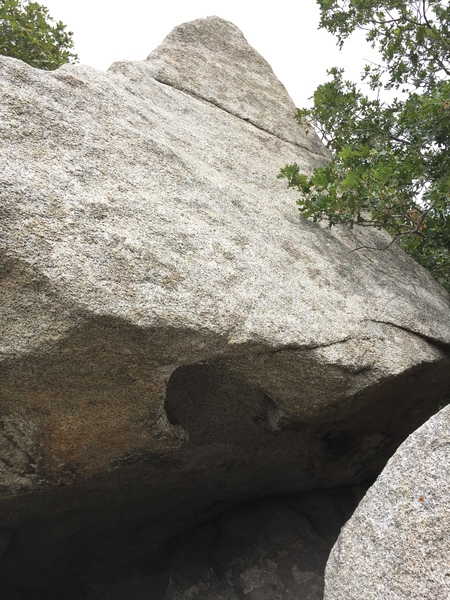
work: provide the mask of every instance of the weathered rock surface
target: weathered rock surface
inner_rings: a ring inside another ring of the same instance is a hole
[[[369,490],[350,520],[344,527],[331,553],[326,570],[325,600],[408,600],[412,598],[423,598],[429,600],[450,599],[450,406],[447,406],[411,435],[399,448],[375,483]]]
[[[1,324],[0,449],[2,560],[0,587],[24,591],[40,585],[49,598],[80,585],[117,575],[117,569],[145,572],[149,556],[173,535],[224,510],[239,499],[357,483],[378,473],[400,442],[432,413],[449,385],[450,299],[422,268],[394,246],[383,252],[355,247],[386,245],[386,233],[329,231],[299,220],[293,194],[275,177],[284,164],[295,161],[307,172],[328,159],[313,133],[306,137],[285,122],[294,105],[269,68],[232,24],[213,17],[181,26],[145,62],[117,63],[105,74],[83,66],[65,66],[52,73],[35,70],[17,60],[0,57],[1,129],[0,202]]]

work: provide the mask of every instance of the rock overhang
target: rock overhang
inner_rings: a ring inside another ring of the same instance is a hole
[[[62,500],[93,523],[107,486],[116,493],[130,476],[136,480],[120,501],[148,521],[171,508],[166,531],[177,532],[171,520],[187,522],[197,508],[213,506],[218,500],[354,483],[375,474],[407,433],[425,419],[442,396],[448,381],[449,296],[414,262],[394,246],[383,252],[355,247],[386,245],[384,232],[328,231],[297,218],[294,194],[275,178],[282,164],[295,161],[307,172],[328,158],[312,132],[307,139],[285,120],[295,107],[269,68],[233,25],[213,17],[178,27],[146,61],[115,64],[106,75],[85,67],[66,66],[53,73],[40,72],[12,59],[2,59],[6,137],[2,192],[3,230],[2,446],[4,499],[27,491],[52,501],[39,500],[40,511],[56,519]],[[216,472],[200,499],[195,473]],[[82,490],[92,489],[95,511],[78,499]],[[247,104],[241,69],[251,81],[253,101]],[[174,485],[184,490],[183,502],[167,500]],[[14,527],[31,512],[26,500],[20,516],[3,526]],[[106,528],[117,526],[117,515],[112,517]]]

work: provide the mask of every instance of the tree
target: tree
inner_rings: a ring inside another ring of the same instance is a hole
[[[327,218],[329,227],[339,223],[349,226],[385,228],[402,247],[431,272],[450,292],[450,7],[440,0],[317,0],[321,10],[321,26],[337,36],[340,48],[351,33],[358,29],[365,29],[367,39],[380,53],[381,65],[366,65],[362,78],[372,88],[371,96],[363,94],[354,83],[344,80],[342,69],[334,68],[327,72],[332,79],[318,87],[314,94],[314,108],[298,110],[296,117],[301,126],[314,126],[333,153],[333,159],[327,166],[316,169],[311,177],[301,174],[296,164],[288,165],[281,170],[280,177],[287,178],[289,187],[297,188],[302,194],[297,203],[302,216],[317,221]],[[383,90],[392,90],[400,96],[390,102],[381,100]]]
[[[47,70],[52,70],[68,62],[75,62],[78,57],[71,51],[73,47],[72,32],[66,32],[66,26],[60,21],[55,23],[45,6],[26,0],[0,0],[0,54],[20,59],[34,67]]]

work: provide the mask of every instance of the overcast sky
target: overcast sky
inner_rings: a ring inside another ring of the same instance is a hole
[[[81,62],[105,71],[113,62],[120,60],[143,60],[153,50],[176,25],[198,18],[214,15],[227,19],[239,27],[248,41],[271,65],[275,73],[288,90],[297,106],[302,107],[309,105],[308,99],[318,85],[326,80],[326,69],[335,66],[343,66],[351,79],[358,81],[365,59],[374,59],[374,52],[366,43],[363,35],[356,35],[339,53],[335,38],[326,31],[318,30],[319,10],[315,0],[279,0],[263,3],[248,2],[243,0],[127,0],[120,2],[112,0],[38,0],[47,7],[52,17],[63,22],[74,35],[75,48]]]

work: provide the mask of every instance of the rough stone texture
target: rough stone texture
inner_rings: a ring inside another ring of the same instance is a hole
[[[326,570],[325,600],[408,600],[412,598],[423,598],[429,600],[442,600],[450,597],[450,406],[447,406],[411,435],[400,447],[362,501],[350,520],[344,527],[331,553]]]
[[[0,396],[1,550],[0,586],[36,597],[32,584],[59,598],[69,589],[117,576],[117,563],[124,572],[148,569],[148,557],[172,536],[241,500],[264,495],[353,484],[378,473],[400,442],[432,413],[449,385],[450,297],[428,274],[395,246],[383,252],[355,247],[387,245],[387,233],[324,229],[299,219],[293,192],[275,177],[284,164],[295,161],[307,172],[327,159],[314,134],[305,137],[285,122],[294,105],[273,74],[234,26],[215,17],[181,26],[145,62],[117,63],[105,74],[83,66],[65,66],[52,73],[39,71],[13,59],[0,57],[0,116],[2,143],[0,171],[1,377]]]

